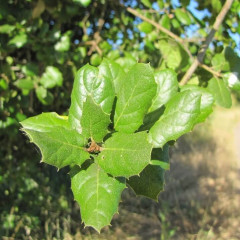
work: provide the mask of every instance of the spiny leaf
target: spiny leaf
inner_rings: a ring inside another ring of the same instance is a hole
[[[170,100],[170,98],[174,96],[177,93],[178,89],[178,85],[177,76],[175,72],[173,70],[169,69],[165,69],[154,73],[154,77],[157,84],[157,92],[156,96],[153,100],[152,106],[150,107],[149,112],[151,112],[161,107]]]
[[[143,122],[143,118],[145,114],[148,110],[152,102],[153,97],[155,96],[157,87],[154,78],[152,70],[150,65],[143,64],[137,63],[139,64],[135,64],[127,74],[125,81],[122,81],[119,91],[117,93],[117,100],[115,113],[114,120],[114,128],[118,131],[126,133],[132,133],[138,129]]]
[[[164,174],[164,170],[159,166],[149,165],[140,173],[140,176],[134,176],[130,178],[127,182],[137,195],[141,195],[147,197],[148,197],[156,201],[159,194],[163,189],[163,185],[164,177],[163,179]]]
[[[30,140],[34,142],[39,148],[41,152],[42,156],[42,161],[54,166],[61,168],[65,166],[74,164],[81,165],[85,160],[89,158],[89,154],[86,152],[84,147],[85,143],[83,137],[74,130],[69,129],[69,127],[67,119],[58,115],[55,113],[46,113],[29,118],[21,122],[23,128],[22,130],[29,136]]]
[[[230,108],[232,104],[231,95],[229,90],[226,84],[223,80],[215,79],[217,78],[213,78],[209,81],[207,89],[212,93],[214,97],[217,104],[221,106],[226,108]]]
[[[83,113],[81,121],[82,129],[82,136],[86,139],[91,138],[95,141],[97,142],[101,142],[106,134],[108,133],[108,126],[110,123],[110,118],[109,114],[104,113],[101,107],[100,106],[95,104],[92,98],[93,97],[87,96],[86,100],[83,104]]]
[[[86,170],[82,169],[71,178],[71,185],[75,200],[77,201],[81,208],[81,215],[82,219],[86,226],[91,226],[99,232],[105,226],[109,225],[111,220],[113,216],[117,211],[121,193],[126,186],[124,181],[120,181],[112,177],[108,176],[97,164],[93,163]]]
[[[87,96],[91,96],[94,102],[101,107],[106,114],[110,114],[112,107],[113,101],[115,96],[114,91],[112,79],[100,74],[99,73],[97,68],[89,65],[86,65],[80,69],[75,77],[73,89],[71,97],[71,106],[69,112],[69,120],[72,127],[81,133],[82,131],[81,120],[83,113],[83,104],[86,100]]]
[[[199,123],[205,121],[206,118],[211,114],[213,110],[212,107],[214,102],[214,98],[213,96],[208,90],[198,86],[194,85],[186,85],[181,88],[181,92],[188,90],[194,91],[195,92],[199,92],[197,93],[201,94],[200,112],[199,116],[196,119],[196,123]]]
[[[113,79],[113,81],[115,88],[115,92],[118,92],[123,81],[125,81],[126,77],[126,75],[121,66],[113,61],[106,59],[104,59],[100,65],[99,68],[99,74],[106,77],[106,78]]]
[[[157,201],[159,193],[163,190],[164,176],[165,171],[164,171],[167,166],[169,167],[169,148],[168,144],[164,145],[163,149],[153,149],[151,158],[156,160],[151,160],[151,165],[149,165],[141,172],[139,176],[134,176],[127,180],[128,185],[132,188],[137,195],[142,195]],[[154,161],[154,165],[153,166],[153,161]]]
[[[147,132],[139,132],[134,134],[117,133],[113,134],[111,138],[107,139],[103,147],[103,151],[99,155],[97,160],[99,165],[108,173],[114,176],[121,176],[128,177],[139,174],[150,162],[152,146],[147,140]]]
[[[184,134],[190,131],[196,123],[195,120],[200,114],[200,105],[201,95],[197,92],[186,91],[176,94],[167,104],[164,113],[156,123],[152,127],[149,132],[149,140],[155,148],[160,148],[166,143],[171,140],[175,140]]]

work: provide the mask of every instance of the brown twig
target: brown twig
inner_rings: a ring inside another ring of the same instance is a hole
[[[213,25],[212,29],[208,35],[205,42],[202,46],[198,53],[197,57],[194,60],[192,64],[188,70],[185,74],[180,82],[180,85],[185,85],[188,81],[192,75],[196,70],[198,66],[202,63],[204,57],[207,49],[213,38],[215,34],[215,33],[218,29],[230,8],[233,2],[233,0],[226,0],[226,1],[220,12],[216,18],[216,19]]]
[[[178,36],[167,29],[163,27],[159,24],[152,20],[144,16],[137,11],[129,7],[127,7],[126,10],[136,16],[149,23],[154,26],[158,29],[163,32],[177,41],[182,44],[184,43],[184,40]]]
[[[96,32],[95,32],[93,37],[94,39],[92,43],[92,45],[89,51],[88,52],[89,57],[92,53],[92,52],[97,51],[99,55],[102,55],[102,51],[99,47],[98,45],[101,41],[102,39],[100,33],[103,27],[105,21],[104,18],[105,13],[106,9],[106,4],[104,4],[104,8],[103,6],[100,17],[98,21],[98,27]]]
[[[188,48],[187,48],[185,44],[185,40],[173,33],[156,22],[144,16],[137,11],[129,7],[127,7],[126,10],[136,16],[149,23],[157,28],[157,29],[166,34],[175,40],[179,43],[180,43],[183,48],[187,53],[191,59],[193,58],[191,53]]]
[[[200,62],[199,66],[201,67],[212,74],[217,77],[221,77],[223,75],[219,72],[214,71],[211,67],[210,67],[204,64],[201,64]]]

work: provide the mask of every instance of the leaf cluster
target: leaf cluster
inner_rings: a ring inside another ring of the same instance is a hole
[[[164,175],[164,170],[169,169],[168,158],[168,143],[188,132],[198,123],[204,121],[211,112],[214,99],[211,93],[199,87],[190,85],[179,90],[176,73],[170,70],[153,71],[149,64],[135,63],[129,70],[123,68],[116,62],[104,59],[98,67],[85,65],[77,72],[71,96],[71,105],[69,111],[69,116],[61,116],[53,112],[49,113],[43,113],[37,116],[29,118],[21,122],[24,131],[33,143],[39,147],[42,155],[42,162],[55,166],[59,169],[66,166],[70,166],[71,184],[75,200],[80,204],[82,219],[86,226],[91,226],[100,231],[102,227],[110,224],[111,219],[117,211],[121,193],[127,184],[138,194],[157,200],[159,192],[163,189]]]

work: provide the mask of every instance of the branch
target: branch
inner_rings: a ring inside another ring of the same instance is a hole
[[[163,32],[174,39],[181,44],[185,43],[184,42],[184,40],[178,36],[167,29],[163,27],[154,21],[142,15],[137,11],[129,7],[127,7],[126,10],[134,15],[151,24],[161,31]]]
[[[226,1],[220,12],[217,17],[213,25],[213,27],[206,39],[205,43],[204,43],[199,51],[197,56],[188,70],[185,74],[180,82],[180,85],[182,85],[186,84],[199,65],[201,64],[205,55],[206,51],[214,36],[216,31],[218,30],[222,22],[230,8],[233,2],[233,0],[226,0]]]
[[[149,23],[154,26],[159,30],[163,32],[169,36],[174,39],[179,43],[180,43],[183,48],[187,53],[192,60],[193,58],[193,57],[191,53],[187,47],[185,45],[185,40],[181,38],[167,29],[163,27],[159,24],[152,20],[142,15],[137,11],[129,7],[127,7],[126,10],[136,16]]]

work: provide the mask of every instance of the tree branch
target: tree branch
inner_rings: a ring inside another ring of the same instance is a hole
[[[193,57],[191,53],[187,47],[185,45],[185,40],[178,36],[154,21],[142,15],[137,11],[129,7],[127,7],[126,10],[136,16],[149,23],[157,28],[157,29],[166,34],[175,40],[179,43],[180,43],[183,48],[187,53],[192,60],[193,58]]]
[[[222,22],[230,8],[233,2],[233,0],[226,0],[226,1],[220,12],[217,17],[213,25],[213,27],[209,34],[208,35],[205,42],[202,46],[198,53],[197,57],[194,60],[192,64],[188,70],[185,74],[180,82],[180,85],[182,85],[186,84],[199,65],[201,64],[204,58],[206,51],[214,36],[216,31],[218,30]]]
[[[142,15],[137,11],[129,7],[127,7],[126,10],[134,15],[151,24],[161,31],[163,32],[174,39],[178,42],[182,44],[184,43],[184,40],[178,36],[167,29],[163,27],[159,24],[152,20]]]

